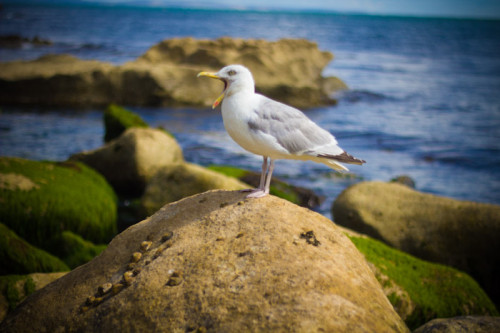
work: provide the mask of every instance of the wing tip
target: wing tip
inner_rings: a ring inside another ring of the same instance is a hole
[[[353,156],[344,151],[343,153],[338,155],[318,154],[317,157],[324,158],[331,160],[334,160],[340,162],[351,164],[361,165],[365,163],[366,163],[366,161],[361,159],[356,158]]]

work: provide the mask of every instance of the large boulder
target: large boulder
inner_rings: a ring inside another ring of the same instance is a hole
[[[179,163],[173,164],[160,168],[147,184],[144,194],[141,199],[142,210],[147,216],[152,214],[168,203],[170,203],[192,195],[215,189],[236,190],[247,189],[251,187],[233,177],[230,177],[198,165],[190,163]]]
[[[322,72],[327,64],[334,58],[330,52],[320,51],[316,43],[301,39],[284,39],[274,42],[262,40],[248,40],[225,37],[214,40],[198,40],[191,38],[179,38],[166,40],[154,46],[138,59],[135,63],[153,65],[157,68],[175,65],[189,68],[216,71],[224,66],[232,64],[241,64],[247,66],[251,71],[255,80],[257,90],[271,97],[299,107],[310,107],[314,105],[330,104],[334,101],[328,97],[335,91],[348,88],[343,82],[333,77],[322,77]],[[188,100],[207,106],[211,105],[216,97],[220,94],[222,87],[220,83],[207,80],[196,80],[194,75],[180,84],[171,84],[173,91],[173,95],[188,96]]]
[[[317,44],[306,40],[283,39],[278,41],[250,40],[223,38],[215,40],[198,40],[191,38],[178,38],[164,41],[154,46],[143,55],[134,61],[118,66],[96,61],[83,60],[67,55],[48,55],[34,61],[17,61],[0,64],[0,104],[24,104],[78,106],[102,106],[111,103],[130,105],[171,106],[186,105],[209,106],[222,91],[221,83],[209,80],[197,79],[196,74],[203,70],[217,70],[224,65],[239,63],[248,66],[254,74],[258,90],[274,98],[299,107],[308,107],[334,103],[330,96],[334,91],[346,89],[346,85],[338,78],[321,76],[323,69],[333,58],[332,53],[319,50]]]
[[[480,316],[461,316],[463,317],[445,318],[435,319],[416,329],[413,333],[460,333],[464,332],[485,333],[500,332],[500,317]]]
[[[377,182],[362,182],[348,188],[338,196],[332,207],[332,214],[336,223],[383,241],[391,246],[426,260],[437,262],[452,266],[468,273],[480,283],[497,304],[500,300],[500,290],[498,282],[500,278],[500,241],[500,206],[463,201],[421,193],[401,184]]]
[[[95,150],[76,154],[70,157],[70,160],[80,161],[90,166],[95,169],[103,175],[118,193],[129,195],[138,195],[142,194],[149,179],[162,167],[174,163],[178,163],[183,161],[183,156],[182,151],[177,141],[163,130],[147,128],[137,128],[133,127],[124,132],[121,136],[113,140],[101,147]]]
[[[245,199],[245,193],[222,191],[213,191],[187,198],[164,207],[154,215],[119,234],[102,254],[32,295],[7,317],[0,328],[0,332],[36,331],[41,332],[75,331],[84,332],[144,331],[167,332],[234,332],[241,331],[264,332],[310,332],[314,331],[337,332],[409,332],[392,307],[363,257],[338,227],[325,217],[272,196],[259,199]]]

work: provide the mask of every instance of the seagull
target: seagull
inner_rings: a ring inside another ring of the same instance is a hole
[[[241,65],[229,65],[215,73],[201,72],[196,76],[218,79],[224,83],[224,90],[212,105],[213,110],[220,104],[224,127],[233,140],[246,150],[252,153],[263,157],[262,170],[259,187],[250,191],[248,198],[258,198],[268,195],[275,160],[282,159],[307,160],[322,163],[340,172],[348,171],[348,169],[338,162],[361,165],[366,162],[352,156],[339,147],[334,136],[313,122],[300,110],[276,101],[255,92],[255,84],[251,72],[245,67]]]

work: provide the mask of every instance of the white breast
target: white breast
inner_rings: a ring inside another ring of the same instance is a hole
[[[222,104],[222,112],[223,122],[226,130],[234,141],[238,143],[243,148],[257,155],[268,156],[272,158],[283,158],[281,148],[274,137],[263,133],[254,131],[250,129],[248,124],[252,117],[256,117],[254,109],[259,103],[258,99],[261,95],[253,94],[237,93],[225,98]]]

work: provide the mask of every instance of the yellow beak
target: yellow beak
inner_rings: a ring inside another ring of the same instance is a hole
[[[205,76],[206,77],[217,79],[224,81],[221,77],[217,76],[215,73],[205,72],[201,72],[199,73],[198,73],[197,77]],[[226,83],[224,82],[225,86],[224,90],[220,96],[216,99],[212,106],[212,109],[215,109],[222,101],[225,95]]]

